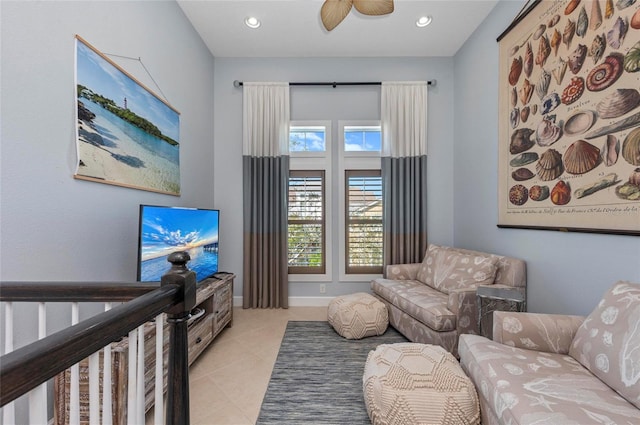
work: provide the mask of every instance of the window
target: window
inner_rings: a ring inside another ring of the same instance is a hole
[[[346,184],[345,191],[346,196],[345,201],[346,242],[345,270],[347,274],[382,274],[383,257],[382,202],[382,189],[381,172],[377,170],[345,170],[345,180]]]
[[[379,153],[381,150],[381,130],[379,125],[377,126],[344,126],[344,152],[375,152]]]
[[[325,246],[325,177],[324,170],[291,170],[289,180],[288,205],[288,266],[290,274],[325,274],[326,253]]]
[[[382,273],[383,259],[383,242],[382,219],[383,206],[380,164],[381,144],[381,130],[380,123],[376,121],[340,121],[339,126],[340,142],[339,167],[340,179],[339,183],[340,191],[339,218],[340,256],[341,260],[339,277],[341,281],[361,281],[377,277]]]
[[[292,281],[300,282],[331,281],[331,245],[326,243],[327,234],[331,234],[332,218],[331,220],[332,194],[331,181],[331,121],[292,121],[290,125],[290,164],[288,206],[288,272]]]

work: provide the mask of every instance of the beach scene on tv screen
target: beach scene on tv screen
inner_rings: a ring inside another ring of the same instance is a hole
[[[155,207],[144,207],[142,212],[141,223],[140,281],[160,281],[162,276],[170,269],[171,265],[166,259],[170,254],[177,251],[187,251],[191,259],[187,265],[189,269],[195,271],[198,282],[218,271],[218,210],[201,210]]]

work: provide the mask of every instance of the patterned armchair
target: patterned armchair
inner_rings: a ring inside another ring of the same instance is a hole
[[[373,293],[387,305],[390,324],[413,342],[440,345],[457,356],[458,336],[465,333],[478,333],[478,319],[476,290],[479,285],[493,285],[497,287],[519,287],[526,291],[526,265],[524,261],[514,258],[476,251],[430,244],[422,263],[395,265],[388,265],[386,271],[386,278],[372,280],[371,285]]]
[[[640,284],[619,281],[606,294],[594,311],[586,318],[578,316],[505,312],[494,312],[493,341],[477,335],[461,335],[459,345],[460,362],[463,368],[475,384],[480,400],[483,424],[640,424]]]

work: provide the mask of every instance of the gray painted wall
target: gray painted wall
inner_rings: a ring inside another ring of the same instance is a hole
[[[456,246],[489,251],[518,257],[528,261],[528,305],[530,311],[575,314],[589,314],[605,291],[618,280],[640,281],[640,237],[533,230],[497,228],[497,172],[498,51],[497,38],[522,8],[523,1],[501,1],[455,56],[454,102],[455,120],[453,129],[454,139],[454,242]]]
[[[214,78],[215,84],[215,152],[213,165],[215,173],[215,205],[221,209],[221,267],[238,275],[238,283],[242,280],[242,89],[233,87],[233,81],[350,81],[437,80],[436,86],[429,88],[428,103],[429,112],[428,127],[428,177],[433,183],[429,188],[429,228],[431,241],[443,244],[453,243],[453,115],[453,58],[405,58],[353,59],[337,58],[265,59],[216,58]],[[340,86],[335,89],[331,87],[291,87],[291,120],[333,120],[333,141],[338,143],[337,126],[338,120],[380,119],[380,87],[368,87]],[[369,282],[338,282],[338,235],[336,231],[327,238],[333,246],[333,282],[327,282],[327,294],[320,294],[318,282],[290,282],[290,297],[331,297],[341,294],[369,290]],[[242,296],[242,285],[237,284],[234,291],[236,296]],[[337,186],[338,177],[334,171],[333,186]],[[337,190],[334,190],[334,205],[337,205]],[[337,223],[338,217],[334,214],[332,222]]]
[[[0,280],[136,281],[138,205],[149,204],[213,207],[213,83],[214,59],[175,2],[106,2],[17,2],[1,1],[1,104],[2,108]],[[76,164],[74,54],[76,33],[104,53],[141,59],[151,76],[146,72],[139,61],[111,56],[113,60],[157,94],[164,93],[170,104],[181,112],[180,135],[181,182],[182,196],[178,197],[73,179]],[[49,320],[51,330],[66,326],[65,320]],[[17,345],[23,333],[17,333]]]

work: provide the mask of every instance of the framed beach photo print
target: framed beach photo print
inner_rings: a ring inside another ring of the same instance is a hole
[[[538,1],[528,2],[528,7],[499,38],[499,113],[498,226],[640,235],[640,2],[631,1],[593,0]]]
[[[76,92],[77,102],[76,115],[77,167],[74,178],[173,195],[180,195],[179,138],[179,112],[144,86],[116,64],[80,37],[76,35]]]

